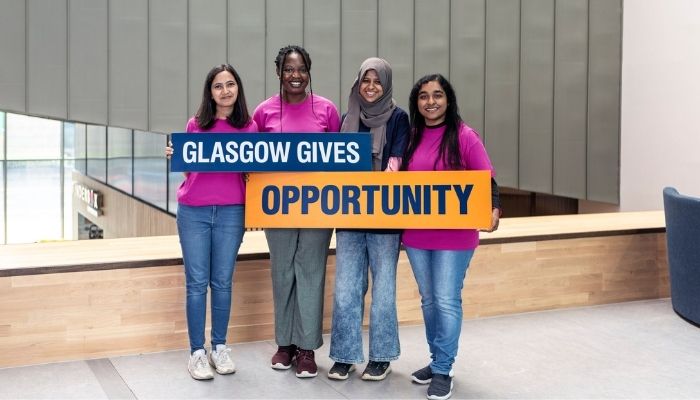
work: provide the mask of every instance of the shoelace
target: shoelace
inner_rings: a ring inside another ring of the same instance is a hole
[[[314,358],[314,352],[312,351],[298,351],[296,357],[299,362],[299,360],[308,359],[313,360]]]
[[[217,354],[217,357],[216,357],[219,362],[231,362],[230,354],[231,350],[231,349],[227,347],[223,350],[215,353]]]
[[[200,369],[200,368],[204,368],[207,364],[206,357],[206,355],[197,355],[195,359],[195,368]]]

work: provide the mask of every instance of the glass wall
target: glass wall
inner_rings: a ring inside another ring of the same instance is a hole
[[[4,184],[5,214],[6,233],[4,243],[22,243],[46,240],[56,240],[63,238],[63,211],[61,207],[62,189],[61,182],[61,161],[63,152],[61,145],[63,132],[62,123],[58,121],[7,113],[5,126],[6,158],[3,172],[6,177]]]
[[[174,215],[177,209],[176,190],[184,178],[182,173],[169,173],[169,166],[163,152],[168,139],[165,134],[86,124],[72,121],[60,121],[2,112],[0,110],[0,244],[13,243],[24,243],[48,240],[73,239],[74,222],[73,199],[73,172],[79,172]]]
[[[108,127],[107,134],[108,141],[107,150],[107,183],[112,186],[129,194],[133,194],[133,135],[131,130],[120,128]]]
[[[167,144],[167,136],[163,134],[150,132],[138,131],[134,131],[134,183],[133,192],[134,196],[154,205],[164,210],[167,210],[167,160],[164,154],[164,150]]]
[[[87,125],[87,175],[99,181],[106,183],[107,181],[107,158],[107,145],[106,128],[103,126]]]

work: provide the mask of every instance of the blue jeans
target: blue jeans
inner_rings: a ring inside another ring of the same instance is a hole
[[[420,293],[427,340],[432,361],[430,366],[433,373],[449,375],[457,353],[463,314],[461,293],[468,266],[475,250],[426,250],[413,248],[406,246],[406,250]]]
[[[186,309],[188,330],[191,352],[204,348],[207,293],[207,286],[211,287],[211,343],[214,348],[218,344],[225,344],[231,307],[232,278],[236,259],[244,232],[244,205],[214,206],[200,206],[196,207],[178,204],[177,225],[183,256],[186,280]]]
[[[400,350],[396,304],[396,273],[400,240],[400,234],[381,234],[353,231],[336,231],[336,268],[330,351],[330,358],[337,362],[353,364],[364,362],[362,330],[364,311],[364,301],[368,286],[368,269],[372,275],[372,298],[369,328],[369,361],[391,361],[399,358]]]

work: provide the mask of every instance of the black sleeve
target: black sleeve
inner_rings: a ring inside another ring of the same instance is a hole
[[[501,208],[498,185],[493,177],[491,179],[492,202],[492,208],[496,208],[501,209]]]

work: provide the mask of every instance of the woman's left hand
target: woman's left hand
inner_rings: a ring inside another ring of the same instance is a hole
[[[491,225],[489,229],[480,229],[481,232],[493,232],[497,230],[498,229],[501,212],[501,210],[497,208],[493,208],[492,211]]]

